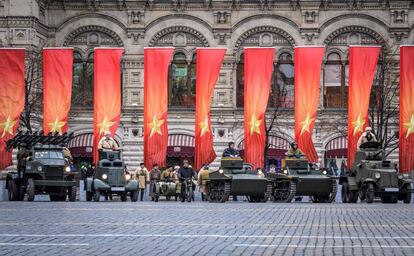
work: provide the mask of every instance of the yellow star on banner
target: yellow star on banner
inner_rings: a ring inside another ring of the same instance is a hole
[[[410,121],[405,123],[403,123],[404,128],[408,129],[407,130],[406,137],[407,139],[413,132],[414,134],[414,114],[412,114],[411,117]]]
[[[155,114],[152,121],[153,122],[148,123],[148,127],[151,129],[150,136],[151,137],[156,133],[162,135],[161,128],[162,124],[163,126],[164,120],[162,119],[158,120]]]
[[[260,127],[262,120],[258,119],[256,119],[254,113],[251,118],[250,125],[250,134],[253,135],[253,133],[261,134],[260,129]]]
[[[355,136],[359,131],[362,132],[363,132],[363,127],[365,123],[365,119],[364,121],[361,117],[361,113],[360,113],[357,118],[356,120],[351,123],[354,128],[353,135]]]
[[[1,138],[3,138],[8,132],[11,135],[13,135],[13,128],[16,122],[9,117],[11,116],[8,116],[5,122],[1,123],[0,122],[0,126],[2,129],[3,130]]]
[[[209,132],[210,131],[209,128],[209,121],[207,115],[204,120],[205,121],[199,122],[199,125],[201,129],[200,136],[203,136],[204,134]]]
[[[300,134],[300,137],[305,131],[309,133],[311,132],[309,131],[311,123],[314,121],[314,118],[311,118],[308,112],[307,115],[304,121],[300,122],[301,127],[302,127]]]
[[[48,125],[51,129],[50,132],[58,132],[60,135],[62,132],[62,128],[65,124],[67,122],[61,121],[60,122],[58,117],[56,117],[56,120],[54,122],[48,123]]]
[[[114,122],[112,122],[108,120],[107,116],[106,115],[104,119],[101,123],[97,124],[98,128],[100,129],[99,134],[102,134],[109,130],[110,127],[116,123]]]

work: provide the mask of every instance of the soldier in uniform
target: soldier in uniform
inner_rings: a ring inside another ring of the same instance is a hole
[[[71,164],[73,163],[73,158],[70,151],[65,145],[61,144],[61,145],[63,152],[64,158],[68,160],[66,161],[70,162],[68,163]]]
[[[288,157],[292,157],[299,158],[304,156],[303,152],[299,149],[297,144],[296,142],[292,142],[291,144],[291,148],[288,150],[287,155]]]
[[[145,192],[146,185],[149,181],[149,173],[147,169],[144,164],[145,163],[140,163],[140,166],[135,170],[134,175],[135,175],[134,178],[138,181],[139,185],[140,199],[140,201],[143,201],[143,199]]]
[[[107,130],[104,134],[104,135],[103,139],[102,137],[98,144],[98,149],[105,150],[118,150],[118,147],[115,141],[111,136],[111,133],[108,131]]]
[[[25,144],[24,142],[20,144],[20,146],[19,150],[17,154],[17,167],[18,171],[22,171],[21,172],[25,170],[27,156],[28,157],[30,156],[30,152],[26,143]]]
[[[201,169],[198,174],[198,180],[199,190],[201,194],[202,198],[202,201],[206,201],[207,199],[206,195],[207,191],[206,184],[209,179],[209,167],[206,163]]]
[[[238,150],[236,150],[234,146],[235,146],[234,142],[229,142],[228,146],[229,147],[225,149],[222,156],[225,157],[234,157],[232,158],[240,157]]]
[[[161,178],[161,180],[170,181],[176,182],[178,179],[178,178],[176,174],[173,169],[173,167],[169,167],[162,173]]]
[[[361,134],[361,135],[357,143],[357,148],[360,148],[361,145],[367,142],[377,142],[377,138],[376,137],[372,132],[372,128],[370,127],[366,127],[365,132]]]
[[[154,164],[152,169],[149,175],[150,177],[150,191],[149,191],[151,198],[152,201],[155,201],[155,187],[156,183],[160,181],[161,177],[161,172],[160,172],[158,164]]]

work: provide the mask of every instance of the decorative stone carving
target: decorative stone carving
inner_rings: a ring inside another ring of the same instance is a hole
[[[144,20],[144,12],[142,11],[128,11],[128,24],[133,25],[142,24]]]
[[[220,33],[222,32],[216,32],[218,33],[214,33],[214,38],[217,39],[218,39],[218,45],[226,45],[227,39],[231,38],[230,37],[229,33],[224,33],[226,32]]]
[[[73,45],[93,45],[114,46],[122,46],[124,45],[121,38],[117,34],[111,30],[107,28],[100,26],[91,25],[89,26],[85,26],[77,29],[72,32],[65,38],[64,42],[64,46]]]
[[[132,38],[133,40],[132,44],[134,45],[138,45],[140,43],[139,40],[139,39],[144,37],[144,32],[140,30],[136,30],[132,29],[133,30],[127,30],[127,34],[128,38]]]
[[[218,24],[228,24],[230,21],[231,13],[228,11],[215,11],[214,13],[213,11],[214,19],[215,23]]]
[[[266,34],[271,35],[271,39],[267,36],[264,41],[271,40],[271,42],[267,42],[267,46],[283,45],[284,46],[294,46],[295,44],[293,37],[283,30],[279,28],[275,27],[267,26],[260,26],[262,27],[257,27],[249,30],[242,34],[236,42],[234,52],[238,51],[241,47],[256,46],[260,45],[264,42],[262,35]]]
[[[360,26],[348,26],[339,29],[330,34],[325,40],[325,44],[341,45],[358,44],[385,44],[384,40],[379,34],[372,30],[368,28]]]
[[[150,41],[149,45],[150,47],[155,46],[165,46],[178,45],[203,46],[208,47],[209,45],[208,41],[201,33],[194,29],[189,27],[183,26],[175,26],[173,27],[166,28],[160,31],[155,35],[153,37]]]
[[[408,23],[408,11],[406,10],[393,10],[389,13],[391,13],[391,20],[393,24],[404,24]]]

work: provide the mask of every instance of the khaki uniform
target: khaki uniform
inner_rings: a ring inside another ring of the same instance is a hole
[[[369,142],[369,140],[366,137],[367,133],[365,131],[360,137],[357,143],[357,148],[360,148],[361,145],[367,142]],[[370,141],[375,142],[377,142],[377,140],[374,134],[371,131],[372,139]]]
[[[112,138],[110,138],[102,137],[98,144],[98,149],[115,150],[119,149],[114,139]]]
[[[67,147],[63,147],[63,152],[64,158],[68,159],[69,163],[72,163],[73,162],[73,158],[70,151]]]
[[[139,184],[139,188],[141,189],[145,189],[145,186],[148,181],[149,183],[149,174],[148,170],[144,167],[145,168],[138,167],[133,173],[134,176],[132,177],[137,180]]]
[[[171,181],[176,182],[178,181],[178,177],[177,176],[172,170],[173,169],[168,169],[164,171],[161,175],[161,180],[173,180]]]
[[[304,155],[302,151],[298,148],[295,150],[292,148],[290,148],[287,153],[288,158],[289,157],[291,156],[295,156]]]
[[[17,156],[17,169],[21,171],[23,171],[25,170],[26,162],[26,158],[30,156],[30,151],[26,148],[22,147],[18,152],[16,158]]]
[[[202,193],[206,193],[207,191],[206,185],[209,180],[209,170],[207,169],[202,168],[199,172],[198,175],[198,179],[199,191]]]

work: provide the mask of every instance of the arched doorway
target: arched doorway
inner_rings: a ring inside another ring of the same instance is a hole
[[[345,166],[347,158],[347,153],[348,141],[347,136],[340,136],[342,137],[337,137],[331,140],[326,144],[325,149],[325,154],[324,158],[325,162],[325,166],[329,168],[333,168],[333,170],[337,175],[341,175],[340,174],[341,169],[345,168]]]
[[[194,163],[194,148],[195,144],[193,136],[182,134],[170,134],[168,138],[167,157],[167,165],[173,166],[176,165],[182,165],[184,159],[187,159],[191,165],[195,164]]]
[[[281,137],[275,136],[269,136],[269,148],[267,152],[267,161],[266,166],[268,166],[271,164],[275,164],[277,169],[281,169],[281,160],[285,157],[286,153],[289,149],[289,141]],[[240,152],[240,156],[244,157],[244,140],[242,140],[238,145],[237,147]]]

